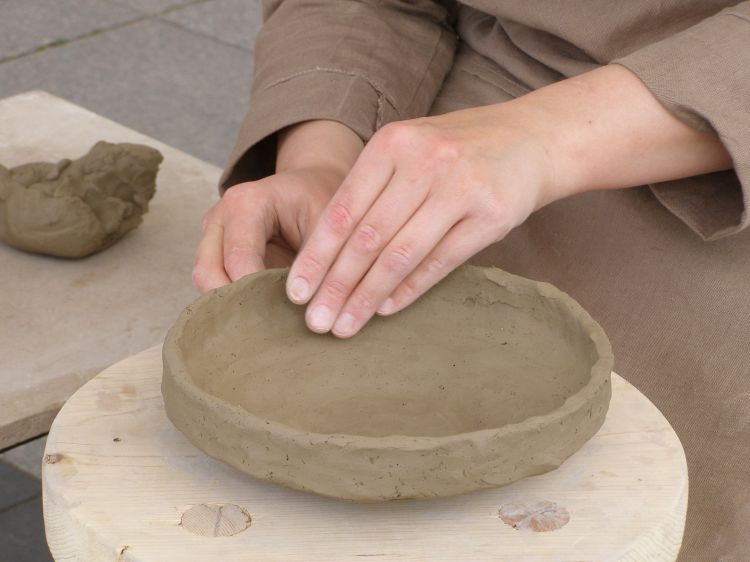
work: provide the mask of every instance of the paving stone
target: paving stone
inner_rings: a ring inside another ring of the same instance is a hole
[[[0,562],[45,562],[53,560],[49,552],[45,539],[41,495],[5,511],[0,511]]]
[[[262,23],[262,16],[260,2],[251,0],[211,0],[169,12],[161,17],[193,31],[207,35],[232,44],[248,50],[253,50],[255,37]]]
[[[40,481],[25,472],[18,469],[4,462],[0,462],[0,512],[15,505],[30,499],[40,494]]]
[[[38,478],[41,479],[41,471],[42,459],[46,442],[46,435],[10,449],[0,455],[0,463],[6,463]]]
[[[165,10],[179,6],[191,4],[196,2],[196,0],[110,0],[110,2],[130,7],[142,13],[151,14],[162,12]],[[202,2],[206,0],[198,0]]]
[[[0,35],[0,60],[19,55],[44,46],[59,43],[101,29],[110,27],[142,16],[140,13],[125,6],[93,0],[4,0],[0,5],[0,20],[2,28]]]
[[[246,51],[199,36],[162,21],[151,19],[73,42],[0,65],[0,98],[38,88],[45,90],[217,165],[223,165],[232,146],[247,104],[253,57]]]

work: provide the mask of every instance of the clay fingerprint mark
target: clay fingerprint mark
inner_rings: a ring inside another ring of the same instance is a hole
[[[541,501],[534,503],[511,503],[501,506],[498,512],[501,519],[504,523],[518,530],[529,530],[535,532],[546,532],[553,531],[562,527],[570,521],[570,515],[566,508],[550,501]]]
[[[181,517],[180,526],[195,534],[211,537],[223,537],[235,535],[247,529],[251,524],[251,516],[246,510],[234,504],[199,504],[185,511]]]

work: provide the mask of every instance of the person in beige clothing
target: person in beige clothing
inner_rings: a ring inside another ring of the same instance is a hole
[[[351,338],[374,314],[393,315],[467,259],[554,283],[574,296],[600,321],[612,340],[619,372],[651,398],[673,424],[686,449],[691,486],[682,560],[750,560],[750,239],[747,232],[750,185],[750,2],[678,0],[605,3],[588,0],[522,2],[478,0],[464,2],[289,0],[264,2],[264,25],[258,37],[251,105],[222,180],[223,198],[204,218],[204,236],[197,252],[193,281],[203,292],[264,268],[292,264],[286,291],[293,302],[305,305],[309,329]]]

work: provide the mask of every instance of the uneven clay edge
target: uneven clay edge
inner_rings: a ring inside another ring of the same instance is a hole
[[[530,431],[537,431],[551,424],[558,423],[586,406],[592,398],[600,393],[601,387],[610,385],[610,377],[614,361],[609,340],[601,327],[573,298],[550,284],[526,279],[495,268],[481,268],[473,266],[465,266],[473,270],[479,270],[490,280],[511,290],[521,287],[525,289],[533,288],[546,298],[561,301],[567,310],[580,322],[594,345],[599,357],[591,369],[590,379],[583,388],[567,398],[562,406],[547,414],[531,417],[515,424],[445,436],[416,436],[394,435],[378,437],[344,434],[323,434],[300,430],[272,420],[264,420],[243,408],[221,400],[193,384],[187,374],[177,342],[194,312],[217,294],[222,296],[242,289],[259,275],[275,275],[285,271],[274,269],[246,276],[233,284],[216,289],[202,296],[184,310],[166,336],[162,353],[164,369],[162,378],[169,379],[176,389],[211,407],[223,421],[231,419],[248,431],[270,431],[280,438],[298,442],[303,440],[310,445],[321,444],[350,447],[355,440],[362,449],[377,448],[393,448],[411,452],[426,451],[468,441],[480,442]],[[173,422],[177,421],[170,413],[169,403],[165,401],[167,414]],[[605,419],[602,415],[599,428]],[[163,379],[162,388],[166,386]]]

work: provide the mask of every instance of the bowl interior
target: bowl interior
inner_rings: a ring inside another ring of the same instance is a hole
[[[180,338],[185,366],[193,382],[206,391],[261,418],[279,422],[298,429],[322,434],[442,436],[500,427],[555,410],[590,380],[591,367],[598,357],[595,346],[563,300],[541,296],[534,285],[514,278],[505,286],[489,279],[483,269],[461,268],[409,308],[389,318],[374,318],[359,335],[347,340],[313,334],[304,327],[303,308],[289,303],[284,294],[285,271],[274,270],[253,276],[213,294],[192,309]]]

